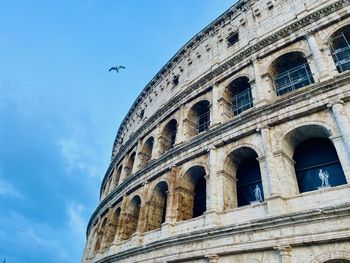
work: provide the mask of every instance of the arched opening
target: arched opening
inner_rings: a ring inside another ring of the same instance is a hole
[[[181,186],[177,188],[177,198],[178,202],[177,217],[177,221],[181,221],[186,220],[200,216],[206,211],[206,182],[205,177],[206,173],[204,167],[200,166],[194,166],[187,171],[182,181]]]
[[[234,114],[235,115],[237,115],[244,111],[253,107],[253,99],[252,95],[251,86],[247,77],[240,77],[232,81],[226,89],[225,94],[226,99],[229,103]]]
[[[284,180],[281,184],[281,191],[287,196],[292,196],[302,192],[316,190],[322,185],[322,181],[320,177],[324,178],[326,184],[325,176],[328,174],[328,183],[329,181],[329,177],[334,177],[333,172],[338,171],[336,176],[344,177],[336,151],[330,138],[332,134],[329,129],[317,124],[311,124],[309,125],[305,125],[292,130],[284,136],[282,143],[282,149],[283,155],[281,155],[280,160],[285,173]],[[332,170],[332,174],[329,174],[327,166],[329,164]],[[324,169],[328,172],[324,174]],[[320,175],[320,169],[322,170]]]
[[[205,100],[196,103],[190,110],[186,120],[187,132],[188,136],[191,137],[195,135],[205,131],[208,130],[210,123],[210,106],[209,101]]]
[[[274,83],[277,95],[279,96],[311,84],[311,83],[315,83],[309,66],[306,58],[303,53],[299,52],[290,52],[279,57],[271,64],[269,72],[272,79]]]
[[[121,208],[119,207],[115,210],[111,211],[112,213],[108,225],[105,242],[106,247],[110,245],[114,240],[117,232],[119,219],[120,217],[121,212]]]
[[[177,122],[175,119],[171,119],[173,120],[169,121],[163,130],[160,140],[160,144],[161,152],[163,153],[169,150],[174,147],[176,141],[177,131]]]
[[[164,223],[166,218],[167,204],[168,187],[167,183],[163,182],[161,182],[157,184],[152,193],[151,198],[148,205],[147,219],[146,226],[146,231],[148,231],[160,228],[162,223]]]
[[[139,218],[141,202],[141,200],[139,196],[134,196],[132,200],[130,202],[129,206],[127,210],[126,218],[124,226],[124,232],[123,239],[128,239],[130,238],[132,234],[136,232]]]
[[[115,171],[114,178],[114,187],[118,186],[120,178],[122,171],[123,166],[121,164],[118,169]]]
[[[141,151],[138,156],[139,156],[140,160],[140,168],[144,168],[150,160],[152,156],[153,147],[154,143],[154,139],[155,138],[151,137],[147,139],[147,140],[144,144],[141,150]]]
[[[112,174],[111,178],[110,179],[109,193],[113,191],[117,185],[118,185],[122,169],[122,167],[121,165],[118,169],[114,168]]]
[[[246,147],[242,147],[233,151],[226,160],[224,170],[226,175],[225,178],[224,201],[224,209],[230,209],[234,208],[264,201],[264,194],[259,163],[257,160],[258,155],[252,148]]]
[[[348,25],[340,29],[333,34],[332,35],[329,40],[329,44],[332,52],[333,59],[337,68],[338,72],[342,72],[350,69],[350,25]]]
[[[97,239],[95,244],[95,248],[94,250],[95,252],[99,251],[102,247],[102,240],[104,236],[105,230],[107,223],[107,218],[104,218],[101,225],[98,230],[97,235]]]
[[[130,154],[129,153],[129,157],[127,163],[125,167],[125,172],[126,176],[129,176],[132,172],[135,160],[136,153],[134,152]]]
[[[299,190],[301,193],[320,189],[322,188],[336,186],[346,184],[346,179],[343,171],[335,148],[331,141],[327,138],[314,137],[305,140],[296,146],[293,157],[295,164],[295,172],[298,183]]]

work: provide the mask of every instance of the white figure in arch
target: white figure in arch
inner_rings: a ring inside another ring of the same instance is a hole
[[[262,202],[263,200],[261,192],[261,190],[258,185],[256,185],[254,191],[255,196],[256,200],[257,201]]]
[[[329,175],[327,171],[323,171],[321,168],[319,171],[319,178],[321,179],[322,183],[321,187],[326,186],[330,186],[329,183]]]

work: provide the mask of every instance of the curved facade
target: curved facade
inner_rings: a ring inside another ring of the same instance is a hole
[[[350,71],[350,0],[247,0],[238,2],[194,37],[164,66],[139,95],[121,124],[113,146],[112,159],[101,185],[100,203],[89,221],[83,262],[220,262],[280,262],[284,263],[301,262],[350,262]]]

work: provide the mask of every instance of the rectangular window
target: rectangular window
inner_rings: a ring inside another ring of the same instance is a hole
[[[238,36],[238,32],[235,32],[230,35],[229,36],[227,39],[228,45],[231,46],[237,43],[239,39]]]

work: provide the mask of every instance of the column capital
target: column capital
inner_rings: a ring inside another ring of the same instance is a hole
[[[208,259],[209,263],[217,263],[219,259],[219,256],[216,254],[208,254],[210,255],[206,255],[204,256]]]
[[[265,125],[259,125],[258,123],[256,130],[257,132],[261,132],[261,131],[265,130],[265,131],[270,129],[270,128],[267,124]]]
[[[314,37],[314,35],[316,32],[316,31],[311,29],[311,30],[306,31],[305,33],[305,37],[307,38]]]
[[[327,105],[328,108],[331,108],[335,105],[340,104],[338,105],[343,105],[345,104],[343,100],[341,99],[336,99],[336,100],[329,102]]]

